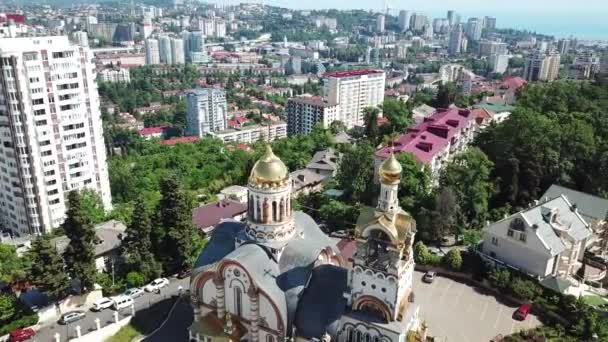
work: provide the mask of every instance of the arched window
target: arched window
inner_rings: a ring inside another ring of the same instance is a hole
[[[237,286],[234,290],[235,311],[235,312],[238,317],[242,317],[242,292],[241,288]]]
[[[283,221],[285,217],[286,205],[284,198],[281,198],[281,200],[279,204],[280,215],[279,216],[280,221]]]
[[[357,330],[356,333],[356,342],[362,342],[362,335],[361,331]]]
[[[260,197],[257,197],[255,202],[256,212],[255,216],[255,220],[261,220],[261,204],[259,198]]]
[[[379,337],[378,336],[374,336],[373,338],[373,342],[379,342]]]
[[[347,341],[350,342],[354,342],[354,333],[353,329],[349,327],[348,329],[347,327]]]
[[[366,333],[365,336],[365,342],[371,342],[371,337],[369,333]]]
[[[278,222],[279,220],[278,215],[278,211],[277,202],[275,201],[272,202],[273,220],[274,222]]]
[[[248,207],[248,214],[251,220],[252,219],[254,218],[254,198],[253,196],[249,196]]]
[[[273,335],[267,335],[266,338],[266,342],[274,342],[275,340]]]

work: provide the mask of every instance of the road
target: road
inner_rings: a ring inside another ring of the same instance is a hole
[[[423,273],[416,271],[414,275],[414,287],[415,302],[421,306],[420,315],[428,324],[430,335],[441,341],[473,342],[488,341],[499,334],[506,335],[520,331],[533,328],[541,324],[537,317],[530,314],[525,321],[516,321],[512,316],[518,307],[505,302],[483,289],[471,286],[443,277],[437,277],[431,285],[422,282]]]
[[[114,322],[114,310],[107,309],[100,312],[94,312],[86,309],[86,317],[82,320],[66,325],[62,325],[55,322],[49,325],[45,325],[38,330],[35,339],[36,342],[55,342],[55,334],[59,333],[61,342],[66,341],[77,336],[76,327],[80,326],[82,335],[97,329],[95,320],[99,318],[102,327]],[[170,282],[168,286],[162,289],[161,294],[149,293],[145,292],[143,296],[135,299],[135,311],[146,309],[153,305],[178,293],[179,285],[185,290],[189,288],[189,278],[182,279],[168,278]],[[126,308],[119,311],[119,320],[131,315],[131,308]]]
[[[143,340],[143,342],[164,342],[168,341],[177,342],[188,342],[188,329],[192,323],[193,319],[193,309],[187,300],[180,300],[175,307],[171,315],[166,322],[160,329]]]

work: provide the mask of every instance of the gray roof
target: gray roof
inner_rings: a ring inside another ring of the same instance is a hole
[[[315,173],[315,172],[309,169],[302,169],[294,171],[290,174],[292,181],[293,187],[296,192],[303,188],[316,185],[324,181],[328,177],[323,175]]]
[[[540,200],[551,199],[564,195],[572,204],[576,204],[579,212],[586,218],[594,220],[604,220],[608,212],[608,199],[606,199],[589,194],[564,187],[559,185],[553,184],[543,195]]]
[[[334,171],[337,170],[337,165],[339,157],[332,148],[322,151],[316,152],[311,161],[307,166],[308,169],[318,169]]]
[[[340,320],[345,310],[347,303],[344,293],[348,291],[348,270],[344,268],[331,265],[322,265],[313,269],[309,284],[302,294],[296,314],[295,319],[295,324],[297,329],[298,335],[307,338],[320,338],[326,332],[333,336],[337,335]]]
[[[111,220],[97,225],[95,227],[96,240],[94,248],[95,248],[95,256],[100,256],[105,254],[120,247],[123,235],[127,227],[122,222],[114,220]],[[69,243],[69,238],[66,236],[61,236],[51,240],[51,242],[56,248],[61,255],[65,250]]]

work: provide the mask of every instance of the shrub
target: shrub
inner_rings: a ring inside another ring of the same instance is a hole
[[[459,250],[455,249],[452,249],[446,253],[441,259],[441,263],[447,267],[448,268],[452,270],[458,271],[462,268],[463,260]]]
[[[34,325],[38,323],[38,315],[34,313],[20,318],[11,322],[4,324],[0,327],[0,336],[7,334],[15,329],[27,327]]]
[[[422,265],[426,265],[428,262],[431,255],[426,246],[421,240],[414,245],[414,258],[415,262]]]
[[[531,301],[533,300],[542,294],[542,289],[535,283],[529,280],[526,280],[516,277],[515,276],[509,285],[509,288],[513,295],[518,298],[525,301]]]
[[[511,277],[511,275],[509,271],[505,269],[501,269],[495,268],[490,272],[489,279],[492,286],[501,290],[504,290],[508,288]]]
[[[144,276],[137,272],[133,271],[128,273],[126,277],[126,281],[130,288],[131,287],[137,287],[142,286],[145,282]]]

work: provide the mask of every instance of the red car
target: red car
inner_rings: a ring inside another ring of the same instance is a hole
[[[35,332],[33,329],[29,328],[25,328],[23,329],[17,329],[13,331],[9,334],[10,340],[10,342],[19,342],[26,341],[30,339],[35,336]]]
[[[529,311],[531,307],[529,304],[524,304],[520,306],[514,314],[515,319],[521,320],[522,321],[526,319],[528,315]]]

